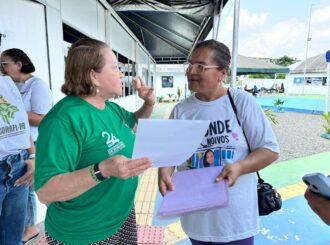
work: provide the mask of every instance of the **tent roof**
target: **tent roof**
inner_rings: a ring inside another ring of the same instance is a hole
[[[213,26],[213,15],[219,13],[221,5],[224,6],[228,0],[179,0],[175,1],[167,0],[107,0],[111,6],[117,13],[131,30],[152,56],[157,64],[179,64],[185,62],[191,51],[198,41],[204,40]]]
[[[285,67],[274,64],[273,63],[267,62],[253,58],[241,55],[238,55],[237,60],[237,73],[238,75],[251,74],[258,74],[256,73],[264,74],[285,73],[289,73],[289,69]]]
[[[326,72],[327,64],[325,56],[325,54],[320,54],[315,56],[314,56],[307,59],[308,60],[303,61],[296,67],[292,70],[289,72],[292,74],[300,74],[304,73],[305,67],[306,64],[306,73],[322,73]]]

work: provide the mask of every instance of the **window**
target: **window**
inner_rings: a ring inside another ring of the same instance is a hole
[[[173,76],[162,76],[162,88],[173,88]]]

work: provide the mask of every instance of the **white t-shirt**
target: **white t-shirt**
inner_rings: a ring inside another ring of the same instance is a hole
[[[248,155],[248,147],[242,131],[243,127],[248,140],[252,151],[258,148],[265,148],[275,152],[279,152],[279,148],[273,131],[269,122],[258,103],[253,97],[242,91],[230,89],[231,94],[238,111],[238,117],[242,125],[242,127],[238,124],[236,116],[232,108],[228,95],[223,96],[214,101],[208,102],[200,101],[193,95],[175,106],[170,117],[174,119],[199,120],[211,120],[209,128],[203,140],[198,149],[188,161],[178,167],[179,172],[185,170],[192,168],[202,168],[208,164],[211,166],[222,166],[233,163],[244,158]],[[181,223],[184,231],[193,239],[201,241],[226,242],[239,240],[251,237],[257,234],[259,230],[259,226],[257,196],[257,182],[255,173],[251,173],[242,176],[238,179],[234,186],[229,188],[229,203],[228,207],[219,209],[197,212],[181,216]],[[206,157],[212,150],[211,157]]]
[[[20,92],[27,112],[33,112],[37,114],[45,115],[52,107],[52,97],[51,90],[47,86],[45,82],[37,77],[33,76],[23,83],[15,83],[18,88]],[[33,141],[36,141],[38,136],[38,127],[36,126],[30,125],[31,134]]]
[[[27,149],[30,147],[30,133],[28,121],[27,114],[24,107],[21,96],[17,88],[12,80],[8,77],[0,76],[0,161],[10,155],[19,153],[20,150]]]

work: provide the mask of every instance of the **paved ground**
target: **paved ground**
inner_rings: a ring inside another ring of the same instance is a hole
[[[305,185],[301,182],[301,177],[306,173],[315,172],[330,173],[330,142],[318,136],[322,131],[322,121],[319,116],[285,112],[278,115],[279,125],[273,126],[281,147],[282,156],[279,162],[261,171],[261,176],[278,189],[282,196],[284,201],[282,210],[265,217],[261,217],[261,232],[256,238],[255,245],[274,244],[288,244],[319,245],[330,244],[330,231],[309,208],[302,195],[306,189]],[[154,216],[161,202],[161,197],[157,190],[157,173],[156,169],[151,169],[142,176],[136,198],[137,223],[141,226],[158,226],[164,228],[164,244],[191,244],[181,228],[179,219],[161,220]],[[152,118],[167,118],[172,107],[172,104],[159,104],[155,109]],[[37,244],[33,240],[30,244]],[[44,224],[40,224],[41,229]]]

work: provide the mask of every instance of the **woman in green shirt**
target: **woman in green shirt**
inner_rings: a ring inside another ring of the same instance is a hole
[[[133,114],[107,99],[121,95],[123,74],[119,69],[117,59],[111,48],[106,44],[97,40],[86,38],[78,41],[71,46],[66,60],[65,81],[62,90],[67,96],[57,103],[44,118],[39,127],[38,149],[36,160],[35,188],[40,201],[49,205],[47,211],[45,222],[46,239],[49,244],[137,244],[137,233],[134,208],[134,198],[139,174],[152,166],[149,158],[144,158],[131,160],[135,136],[133,129],[138,118],[149,118],[156,100],[152,89],[147,87],[141,79],[136,77],[135,81],[139,96],[144,102],[141,108]]]

